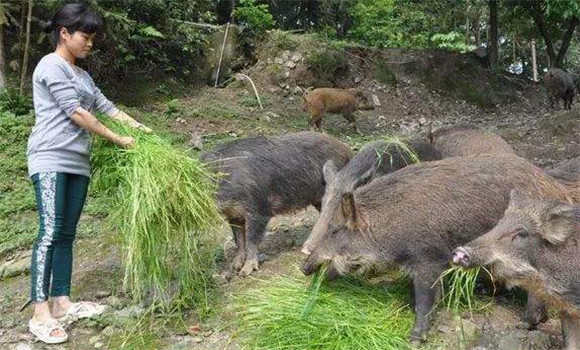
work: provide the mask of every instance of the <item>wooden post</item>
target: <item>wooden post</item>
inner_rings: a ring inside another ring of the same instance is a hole
[[[226,44],[227,40],[227,37],[229,29],[230,23],[228,22],[226,26],[225,35],[224,33],[224,38],[221,50],[218,66],[217,71],[216,78],[215,82],[214,87],[218,87],[219,78],[221,67],[222,62]]]
[[[532,39],[531,43],[532,53],[532,63],[533,79],[536,83],[538,80],[537,63],[536,52],[536,48],[535,39]]]

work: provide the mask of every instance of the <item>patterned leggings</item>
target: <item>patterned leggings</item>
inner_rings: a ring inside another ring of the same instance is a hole
[[[39,232],[33,248],[31,267],[31,301],[36,302],[43,302],[47,300],[52,276],[52,284],[50,290],[50,296],[70,296],[70,291],[73,256],[73,244],[76,234],[76,229],[86,198],[89,180],[86,176],[65,173],[49,172],[32,175],[32,179],[35,190],[37,207],[39,215]]]

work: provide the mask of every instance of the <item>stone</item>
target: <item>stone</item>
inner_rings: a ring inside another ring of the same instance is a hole
[[[144,308],[137,305],[132,305],[120,310],[114,312],[115,316],[119,318],[132,318],[137,317],[144,313],[145,309]]]
[[[18,276],[29,272],[31,261],[31,256],[25,256],[16,260],[8,261],[0,266],[0,279],[8,278]]]
[[[260,121],[267,123],[271,123],[271,117],[265,114],[260,117]]]
[[[195,343],[200,343],[204,341],[204,338],[202,337],[196,336],[198,337],[193,337],[192,341]]]
[[[362,82],[362,78],[358,77],[357,76],[354,80],[355,84],[360,84],[358,83]]]
[[[126,302],[119,298],[114,296],[110,296],[104,300],[104,303],[110,306],[115,309],[119,310],[126,306]]]
[[[302,60],[303,57],[302,54],[298,53],[296,53],[292,55],[290,59],[294,62],[298,62],[298,61]]]
[[[296,64],[295,62],[291,61],[287,61],[285,65],[287,67],[291,69],[295,69],[297,65]]]
[[[98,299],[103,299],[108,297],[111,296],[111,291],[98,291],[95,293],[95,297]]]
[[[104,343],[100,342],[98,342],[94,344],[94,347],[97,348],[102,348],[104,345]]]
[[[284,78],[287,79],[290,77],[290,72],[288,71],[287,70],[284,74]],[[284,83],[282,87],[285,85],[288,85]]]
[[[20,343],[16,345],[15,350],[33,350],[33,347],[29,344],[24,343]]]
[[[285,52],[284,50],[282,54],[282,58],[285,62],[286,61],[290,59],[290,55],[291,55],[289,50],[285,50]]]
[[[106,337],[110,337],[114,335],[115,331],[115,328],[112,326],[108,326],[102,330],[101,333],[102,335]]]
[[[375,107],[380,107],[381,105],[380,101],[377,95],[373,94],[372,97],[373,102]]]
[[[284,59],[280,57],[276,57],[274,60],[274,63],[282,65],[283,63],[284,65]]]
[[[201,135],[199,133],[195,132],[191,132],[189,136],[190,136],[190,138],[188,142],[188,145],[194,149],[201,150],[203,149],[203,139]]]
[[[305,92],[304,91],[300,86],[296,86],[293,90],[293,93],[296,95],[301,95]]]
[[[100,337],[101,336],[97,335],[92,337],[89,339],[89,344],[93,345],[100,341]]]
[[[426,125],[427,123],[427,119],[423,117],[422,116],[419,120],[419,124],[422,125]]]

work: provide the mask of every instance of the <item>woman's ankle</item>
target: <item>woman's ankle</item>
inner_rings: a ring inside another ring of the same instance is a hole
[[[39,321],[45,321],[49,320],[53,318],[50,309],[48,302],[44,301],[46,302],[39,302],[34,304],[34,313],[32,318]]]

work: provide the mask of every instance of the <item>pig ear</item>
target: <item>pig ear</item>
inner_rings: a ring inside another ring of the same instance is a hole
[[[351,192],[344,195],[342,199],[342,208],[343,214],[346,219],[346,223],[347,227],[353,230],[360,230],[358,231],[366,230],[368,227],[367,221],[362,218],[355,202],[354,196],[352,192]]]
[[[347,189],[347,192],[352,193],[358,188],[366,184],[371,180],[373,176],[377,171],[379,165],[378,162],[373,162],[373,165],[362,174],[353,181],[352,182]]]
[[[326,184],[330,184],[334,179],[335,178],[338,171],[336,166],[335,164],[332,160],[328,160],[324,165],[323,168],[323,174]]]
[[[576,234],[580,229],[580,211],[576,206],[565,204],[561,204],[549,209],[542,220],[544,223],[541,228],[540,234],[544,239],[553,244],[562,244],[572,235]]]

